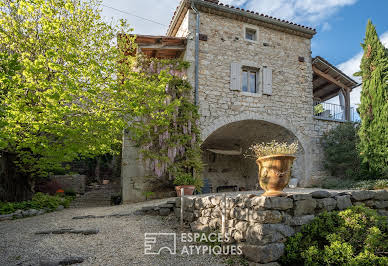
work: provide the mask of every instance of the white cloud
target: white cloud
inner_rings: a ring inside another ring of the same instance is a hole
[[[246,8],[258,12],[270,15],[279,18],[290,20],[294,22],[308,25],[315,27],[322,25],[323,30],[329,30],[330,26],[326,20],[341,8],[353,4],[358,0],[264,0],[221,0],[222,3]],[[123,18],[127,19],[134,29],[136,33],[142,34],[161,35],[165,34],[175,10],[179,3],[179,0],[103,0],[103,4],[114,8],[121,11],[114,10],[107,7],[103,7],[103,14],[107,19],[112,17],[116,20]],[[162,25],[138,18],[137,16],[143,17],[161,23]],[[126,14],[122,12],[128,12],[134,15]]]
[[[322,31],[330,31],[331,30],[331,26],[328,22],[324,22],[322,26]]]
[[[360,52],[348,60],[338,65],[338,68],[346,74],[351,77],[358,82],[361,83],[361,77],[356,77],[352,75],[360,70],[360,65],[363,54],[362,50]],[[359,87],[354,89],[351,94],[351,104],[352,106],[356,106],[361,103],[360,102],[360,98],[361,86]],[[383,34],[380,37],[381,42],[388,48],[388,31]]]
[[[306,23],[315,27],[324,23],[326,19],[343,7],[355,4],[358,0],[324,0],[326,1],[318,0],[244,0],[225,0],[220,2],[222,2],[236,6],[243,6],[248,9],[276,17],[293,21],[299,23]],[[328,28],[327,24],[326,28]]]

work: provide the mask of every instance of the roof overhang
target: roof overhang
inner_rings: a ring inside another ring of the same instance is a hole
[[[251,11],[238,8],[220,3],[218,1],[202,0],[181,0],[174,15],[167,32],[167,36],[175,36],[176,33],[187,11],[193,3],[198,10],[242,21],[246,23],[262,26],[289,33],[311,39],[316,34],[316,30],[314,29],[276,18]]]
[[[168,59],[179,58],[185,50],[186,48],[187,39],[178,37],[159,36],[143,35],[135,35],[136,39],[134,40],[137,45],[137,52],[140,52],[144,54],[148,57],[163,59]]]
[[[340,70],[321,57],[319,56],[312,59],[313,79],[313,95],[315,99],[319,99],[321,101],[325,101],[334,97],[338,95],[341,90],[350,91],[354,88],[359,86],[359,84]]]

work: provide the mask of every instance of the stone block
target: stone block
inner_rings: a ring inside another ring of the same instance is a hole
[[[262,263],[266,263],[273,262],[279,259],[284,253],[284,244],[282,243],[272,243],[274,244],[270,244],[263,246],[261,246],[245,244],[241,246],[242,252],[245,257],[254,262]]]
[[[212,216],[211,215],[212,209],[210,208],[206,209],[203,209],[201,212],[201,216],[208,217]]]
[[[377,200],[388,200],[388,190],[377,190],[375,193],[375,197],[373,197]]]
[[[324,198],[320,199],[316,199],[317,204],[317,208],[320,210],[331,211],[335,209],[337,205],[337,201],[333,198]]]
[[[185,196],[184,201],[184,207],[187,208],[192,209],[194,205],[194,199],[190,198],[186,198]]]
[[[231,212],[231,217],[235,219],[240,220],[248,221],[249,219],[249,209],[247,208],[241,208],[235,207]]]
[[[221,196],[215,196],[211,198],[211,202],[213,206],[219,206],[221,202],[222,198]]]
[[[13,214],[3,214],[5,215],[0,215],[0,221],[11,220],[13,219]]]
[[[312,195],[308,194],[294,194],[290,195],[287,197],[291,198],[296,201],[305,200],[310,200],[312,199]]]
[[[222,213],[220,207],[217,207],[213,208],[211,215],[212,218],[220,218],[222,217]]]
[[[313,198],[320,199],[327,198],[331,197],[331,193],[327,191],[321,190],[319,191],[315,191],[310,193]]]
[[[266,197],[262,196],[258,197],[258,196],[251,199],[250,205],[256,209],[264,208],[268,209],[281,210],[291,209],[293,206],[293,201],[291,198],[283,197]]]
[[[208,224],[210,220],[210,218],[208,217],[200,217],[196,220],[199,222],[203,224]]]
[[[344,195],[342,196],[336,196],[335,198],[337,202],[337,207],[339,210],[343,210],[351,207],[352,205],[352,201],[351,203],[350,196],[348,195]]]
[[[163,216],[167,216],[169,215],[171,211],[170,208],[160,208],[159,211],[159,215]]]
[[[215,229],[219,228],[219,227],[221,224],[221,219],[219,218],[214,218],[210,220],[209,223],[209,227],[214,230]]]
[[[375,201],[375,206],[377,209],[381,209],[388,208],[388,201],[382,201],[378,200],[380,201]]]
[[[244,221],[239,221],[235,224],[234,228],[235,226],[235,229],[243,232],[247,231],[249,224],[248,222]]]
[[[375,195],[375,192],[366,190],[362,190],[360,191],[353,191],[350,193],[353,200],[358,201],[362,201],[370,199],[373,199]]]
[[[314,215],[310,215],[296,216],[285,215],[284,218],[285,218],[284,221],[285,224],[293,226],[299,226],[310,223],[315,217]]]
[[[234,230],[232,236],[234,240],[238,242],[242,242],[245,241],[245,234],[246,236],[245,232],[237,231],[239,230]]]
[[[282,220],[282,216],[280,212],[276,210],[253,210],[250,219],[250,221],[255,222],[266,223],[273,224],[280,223]]]
[[[282,224],[264,224],[256,223],[250,225],[247,230],[247,242],[251,244],[261,245],[275,242],[284,241],[288,237],[295,233],[294,229],[288,225]]]
[[[172,208],[175,206],[172,204],[165,203],[165,204],[158,205],[159,208]]]
[[[313,214],[317,204],[316,205],[316,200],[312,199],[308,200],[301,200],[295,201],[294,215],[296,216],[300,216],[306,214]]]
[[[197,221],[190,224],[190,226],[192,231],[195,232],[206,232],[210,231],[210,229],[209,225],[206,225],[202,224]]]
[[[386,210],[379,209],[378,212],[380,215],[387,216],[388,218],[388,211]]]

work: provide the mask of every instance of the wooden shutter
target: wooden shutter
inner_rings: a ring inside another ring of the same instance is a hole
[[[268,95],[272,95],[272,69],[264,66],[263,69],[262,73],[263,85],[263,94]]]
[[[230,89],[233,90],[241,90],[241,64],[233,62],[232,64],[231,62],[231,67],[230,84]]]

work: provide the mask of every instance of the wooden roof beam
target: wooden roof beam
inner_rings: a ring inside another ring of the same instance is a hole
[[[337,80],[331,76],[323,72],[313,65],[312,68],[314,72],[315,73],[325,79],[337,85],[338,87],[350,90],[352,89],[348,86],[344,84],[340,81]]]
[[[313,92],[316,92],[321,90],[322,89],[323,89],[328,86],[332,84],[330,82],[326,82],[321,85],[313,89]]]

